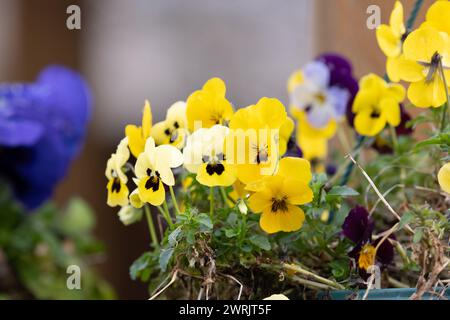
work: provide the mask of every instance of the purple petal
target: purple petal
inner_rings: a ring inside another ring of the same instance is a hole
[[[41,136],[43,132],[43,126],[39,123],[28,120],[20,120],[0,119],[0,145],[8,147],[30,146],[36,143]]]
[[[343,235],[355,243],[359,244],[367,242],[370,240],[374,226],[373,220],[372,222],[367,211],[364,207],[358,206],[350,210],[350,211],[344,222],[342,227],[343,231]]]

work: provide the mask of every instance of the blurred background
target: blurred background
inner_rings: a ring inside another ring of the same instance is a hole
[[[369,72],[384,74],[385,58],[377,46],[374,30],[369,30],[366,25],[368,5],[380,5],[382,23],[387,23],[395,0],[224,0],[128,0],[67,1],[63,0],[0,0],[0,82],[32,81],[41,69],[48,64],[58,63],[74,68],[85,76],[92,89],[95,101],[94,112],[85,148],[72,167],[65,181],[58,187],[54,198],[61,206],[73,195],[80,195],[93,207],[97,215],[97,237],[106,244],[107,255],[97,269],[113,285],[122,299],[142,299],[148,297],[146,286],[129,278],[128,269],[132,262],[148,248],[149,241],[145,223],[124,227],[116,215],[117,209],[107,208],[104,170],[106,161],[124,134],[124,126],[129,123],[139,123],[144,100],[148,98],[152,105],[154,122],[162,120],[168,107],[175,101],[185,100],[190,93],[201,87],[206,80],[214,76],[220,76],[227,84],[227,97],[239,108],[255,103],[262,96],[276,97],[287,104],[286,82],[290,73],[322,52],[336,52],[344,55],[352,61],[355,75],[359,77]],[[67,7],[76,3],[81,9],[81,30],[66,29]],[[409,12],[414,0],[404,0],[405,17]],[[423,20],[423,11],[416,21]],[[426,0],[425,7],[434,1]]]

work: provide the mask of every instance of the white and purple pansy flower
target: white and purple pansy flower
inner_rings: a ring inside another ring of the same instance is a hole
[[[330,120],[337,120],[341,118],[345,115],[346,109],[348,102],[351,97],[351,93],[347,89],[336,86],[330,86],[330,70],[324,62],[320,61],[313,61],[305,66],[302,70],[303,72],[303,82],[297,85],[291,94],[291,100],[293,105],[306,112],[309,123],[313,126],[319,128],[326,126]]]

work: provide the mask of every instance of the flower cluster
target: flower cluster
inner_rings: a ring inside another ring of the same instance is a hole
[[[108,192],[107,203],[111,206],[133,207],[139,209],[148,204],[159,207],[165,206],[167,186],[170,190],[177,213],[181,214],[172,187],[176,184],[173,169],[183,166],[188,172],[194,175],[197,182],[205,187],[218,188],[233,186],[242,206],[248,200],[250,209],[255,213],[262,213],[260,221],[261,228],[269,233],[294,231],[301,228],[305,215],[299,206],[312,201],[313,196],[309,184],[311,177],[311,169],[308,161],[297,157],[281,157],[286,153],[294,126],[293,120],[289,118],[283,105],[278,99],[262,97],[256,104],[234,111],[231,104],[226,97],[226,86],[220,78],[212,78],[205,83],[201,90],[196,91],[189,96],[185,102],[180,101],[171,106],[168,110],[166,119],[153,125],[150,102],[145,102],[141,126],[127,125],[125,129],[125,135],[108,161],[105,174],[108,180],[107,187]],[[171,217],[165,208],[160,208],[170,225]],[[130,192],[129,181],[135,184],[134,190]],[[134,166],[130,160],[130,154],[136,159]]]

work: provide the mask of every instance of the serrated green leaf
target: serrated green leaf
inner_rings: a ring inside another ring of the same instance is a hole
[[[267,251],[271,249],[271,246],[269,241],[268,238],[262,235],[252,235],[249,239],[250,242],[260,248]]]
[[[182,229],[181,227],[177,227],[176,229],[169,234],[168,239],[169,246],[173,247],[177,245],[178,240],[177,240],[180,235],[182,231]]]
[[[168,248],[165,248],[161,249],[161,251],[159,259],[159,266],[162,271],[165,272],[167,268],[168,263],[169,263],[174,251],[174,248],[172,247]]]
[[[200,224],[204,226],[208,229],[213,229],[213,224],[210,217],[207,214],[203,213],[199,213],[195,218],[196,221]]]

